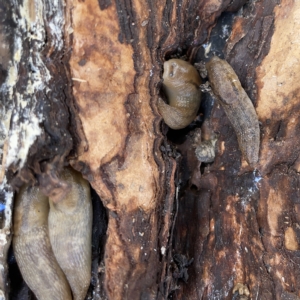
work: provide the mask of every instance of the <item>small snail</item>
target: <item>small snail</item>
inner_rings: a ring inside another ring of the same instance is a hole
[[[50,209],[48,221],[49,225],[50,240],[54,254],[59,264],[66,276],[71,288],[74,300],[81,300],[85,298],[90,283],[91,275],[91,246],[92,224],[92,207],[89,183],[84,179],[81,174],[70,168],[65,168],[61,175],[61,179],[67,182],[71,187],[70,192],[61,199],[49,199],[50,205]]]
[[[199,87],[201,83],[200,77],[196,69],[188,62],[178,59],[172,59],[164,62],[163,85],[163,90],[166,96],[167,96],[168,104],[164,102],[160,97],[158,100],[158,109],[166,124],[173,129],[181,129],[189,125],[195,118],[199,109],[201,98],[201,93]]]
[[[210,163],[214,161],[216,153],[215,148],[216,143],[218,139],[218,134],[215,133],[210,122],[210,119],[206,119],[203,123],[201,129],[201,131],[199,128],[195,130],[193,140],[193,145],[195,148],[195,152],[197,159],[201,162],[206,163]]]
[[[26,282],[38,299],[47,300],[59,299],[64,300],[70,300],[72,299],[69,285],[64,274],[58,264],[54,255],[50,244],[48,226],[48,219],[49,205],[48,198],[41,193],[37,187],[29,187],[24,185],[17,194],[14,213],[14,228],[13,247],[15,256],[19,267],[23,277]]]
[[[256,112],[252,103],[248,96],[242,87],[240,82],[236,74],[230,65],[226,61],[214,56],[206,65],[209,79],[213,92],[223,108],[235,131],[238,139],[239,148],[240,148],[245,158],[250,166],[254,166],[258,160],[260,140],[260,132],[258,118]]]

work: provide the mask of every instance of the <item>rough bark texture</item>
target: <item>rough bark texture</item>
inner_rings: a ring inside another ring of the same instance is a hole
[[[284,1],[277,7],[273,16],[272,2],[268,1],[247,6],[241,15],[234,20],[231,35],[226,45],[224,53],[227,60],[234,68],[247,92],[257,106],[256,110],[261,124],[261,145],[259,165],[255,171],[250,170],[244,161],[240,161],[241,153],[237,149],[237,139],[221,107],[215,106],[211,116],[211,123],[214,130],[220,132],[216,161],[210,166],[204,167],[201,180],[191,178],[181,193],[174,237],[174,253],[194,258],[192,265],[188,267],[189,279],[187,284],[180,284],[181,288],[174,292],[174,299],[229,299],[239,296],[231,294],[236,283],[242,283],[248,287],[251,299],[300,299],[299,273],[298,190],[299,173],[298,173],[299,147],[296,136],[299,129],[299,121],[292,116],[299,113],[298,75],[296,70],[289,65],[298,57],[296,48],[291,45],[299,38],[296,33],[299,28],[295,17],[300,8],[296,3]],[[188,161],[181,164],[182,175],[193,174],[194,164]],[[183,156],[194,155],[187,142],[180,146]],[[196,226],[187,226],[186,221],[189,217]],[[251,17],[244,19],[248,15],[251,10]]]
[[[246,297],[253,299],[300,299],[299,262],[300,245],[299,216],[300,211],[299,192],[300,145],[298,141],[299,123],[298,52],[300,4],[285,0],[280,5],[275,1],[209,1],[69,0],[65,2],[45,0],[11,0],[0,4],[3,20],[0,25],[1,136],[2,162],[0,172],[2,187],[1,202],[4,206],[1,228],[1,256],[6,257],[10,236],[12,188],[17,188],[24,181],[39,182],[45,194],[50,195],[57,187],[60,169],[68,162],[88,179],[93,189],[94,218],[92,280],[87,299],[236,299]],[[162,65],[165,59],[184,56],[191,62],[207,61],[214,54],[218,54],[230,63],[256,108],[261,128],[260,160],[256,170],[251,169],[242,157],[234,131],[222,108],[206,94],[203,98],[198,118],[187,128],[179,131],[169,130],[161,121],[156,105],[161,88]],[[193,141],[204,120],[209,130],[219,132],[215,161],[209,165],[197,161]],[[24,284],[15,282],[11,274],[11,299],[28,299],[32,297]],[[0,289],[7,295],[5,263],[2,259]],[[9,261],[12,271],[15,267],[11,254]]]

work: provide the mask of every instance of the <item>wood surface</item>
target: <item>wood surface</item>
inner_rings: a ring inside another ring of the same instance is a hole
[[[10,230],[12,189],[17,190],[23,182],[39,183],[44,193],[49,195],[64,187],[59,180],[59,172],[69,163],[89,181],[92,187],[94,212],[92,280],[88,299],[300,299],[299,260],[300,251],[299,142],[299,58],[299,1],[256,1],[134,0],[69,0],[65,2],[45,0],[11,0],[0,2],[0,10],[4,18],[0,25],[1,139],[1,162],[0,177],[2,182],[1,201],[5,205],[1,226],[1,254],[6,257],[11,235]],[[255,107],[260,123],[261,138],[259,163],[254,170],[243,160],[234,131],[221,106],[206,93],[203,97],[198,117],[186,130],[169,130],[158,113],[156,104],[161,92],[163,62],[171,57],[184,58],[193,63],[207,60],[217,54],[232,66]],[[1,273],[0,288],[8,299],[34,299],[16,272],[16,265],[10,252],[8,259],[10,275],[7,279],[5,260],[0,260],[5,270]],[[195,156],[194,137],[201,129],[218,133],[215,161],[209,165],[199,162]]]

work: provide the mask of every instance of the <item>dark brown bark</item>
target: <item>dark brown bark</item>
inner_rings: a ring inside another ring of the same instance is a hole
[[[9,191],[24,182],[38,182],[48,196],[56,189],[61,170],[68,162],[89,180],[94,192],[93,278],[88,299],[236,299],[246,297],[253,299],[296,299],[300,296],[298,256],[300,247],[299,218],[299,144],[297,140],[299,107],[297,33],[297,13],[300,9],[296,2],[284,1],[278,7],[276,1],[261,0],[256,2],[236,1],[140,1],[104,0],[66,1],[66,6],[48,1],[29,0],[1,4],[4,20],[0,28],[0,39],[6,46],[1,48],[1,102],[3,149],[1,170],[3,202],[9,211]],[[160,91],[163,61],[172,57],[186,58],[193,63],[207,60],[216,54],[227,60],[232,66],[255,107],[260,122],[261,140],[259,164],[254,169],[248,166],[239,149],[236,135],[223,110],[208,94],[204,94],[198,118],[184,130],[169,130],[159,116],[156,105]],[[215,161],[204,165],[196,159],[193,136],[204,126],[218,133]],[[28,299],[28,290],[19,288],[12,282],[11,299]],[[2,250],[5,256],[9,239],[7,220],[0,230],[7,240]],[[245,295],[239,295],[238,287],[244,286]],[[3,283],[0,287],[7,294]]]

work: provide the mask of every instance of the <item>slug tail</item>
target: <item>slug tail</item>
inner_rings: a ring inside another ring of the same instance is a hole
[[[186,114],[179,109],[175,107],[172,107],[164,102],[161,98],[159,98],[158,103],[158,108],[159,112],[167,125],[171,128],[175,130],[181,129],[186,127],[192,122],[196,115],[192,116],[189,118],[187,118]]]

